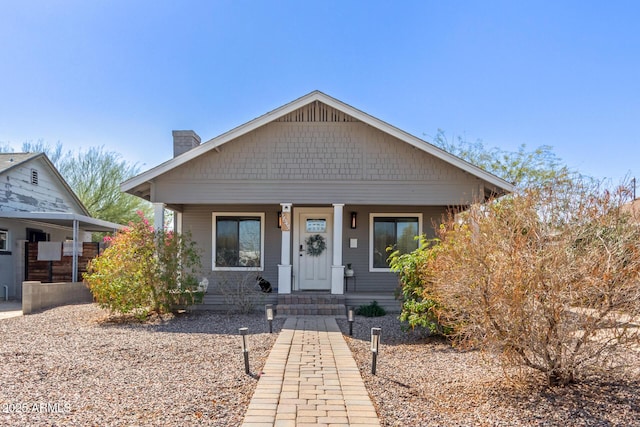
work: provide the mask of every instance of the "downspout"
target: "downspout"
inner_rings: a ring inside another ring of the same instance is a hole
[[[5,297],[5,301],[8,301],[8,285],[3,285]]]
[[[73,225],[73,236],[72,259],[72,282],[77,282],[78,276],[77,272],[78,268],[78,252],[77,248],[78,236],[78,220],[74,218]]]

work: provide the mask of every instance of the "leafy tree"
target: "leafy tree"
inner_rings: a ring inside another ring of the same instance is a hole
[[[203,293],[198,291],[198,278],[201,266],[200,255],[189,235],[181,235],[177,233],[161,231],[156,232],[145,218],[143,213],[139,212],[140,219],[124,230],[119,232],[112,238],[105,238],[111,244],[103,253],[89,263],[88,270],[83,276],[96,301],[101,307],[123,314],[133,313],[140,318],[146,318],[150,312],[165,313],[180,307],[200,303]]]
[[[422,245],[411,258],[416,265],[396,262],[394,267],[408,266],[410,271],[402,273],[410,279],[403,290],[418,296],[413,300],[427,304],[421,311],[403,309],[403,314],[415,323],[437,323],[448,336],[459,344],[500,351],[506,363],[512,366],[524,366],[544,373],[550,385],[571,383],[589,367],[609,367],[608,361],[615,361],[618,349],[639,341],[638,329],[632,320],[640,314],[640,216],[623,207],[630,199],[630,191],[624,185],[612,191],[594,187],[589,183],[575,181],[570,185],[531,188],[491,203],[474,205],[461,214],[450,217],[441,227],[434,246]]]
[[[61,164],[61,173],[93,216],[102,219],[117,223],[124,224],[132,220],[138,209],[150,214],[150,207],[148,203],[137,197],[124,193],[120,189],[120,183],[133,176],[139,172],[139,168],[121,159],[119,154],[109,151],[105,151],[103,147],[94,147],[84,151],[80,151],[78,155]]]
[[[557,182],[561,179],[566,179],[575,174],[567,168],[552,150],[551,146],[543,145],[529,152],[523,143],[516,152],[503,150],[496,147],[487,149],[481,140],[470,142],[461,137],[447,139],[445,132],[440,128],[433,140],[433,144],[452,154],[457,156],[519,187],[524,188],[532,186],[540,186],[552,181]]]
[[[46,143],[42,140],[38,140],[37,142],[29,141],[22,143],[22,152],[29,153],[45,153],[58,170],[61,171],[61,167],[72,159],[73,153],[69,151],[64,152],[62,144],[58,142],[54,145]]]

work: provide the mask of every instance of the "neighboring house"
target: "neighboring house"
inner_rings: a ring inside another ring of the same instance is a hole
[[[0,290],[0,298],[22,299],[21,284],[29,275],[30,256],[50,260],[48,264],[50,270],[54,268],[54,261],[63,267],[68,266],[70,278],[74,281],[78,280],[77,268],[82,246],[72,242],[90,242],[92,231],[113,231],[121,226],[109,222],[91,218],[87,210],[44,153],[1,153],[0,158]],[[33,244],[33,252],[27,252],[27,243]],[[35,264],[37,259],[31,259]]]
[[[448,209],[512,191],[511,184],[424,141],[325,94],[315,91],[202,144],[194,131],[173,131],[174,158],[123,183],[121,189],[155,204],[156,223],[164,223],[164,208],[174,210],[178,230],[189,231],[204,253],[204,266],[209,282],[214,283],[233,273],[243,272],[262,276],[271,282],[279,295],[315,291],[346,296],[359,294],[392,296],[398,284],[397,275],[391,272],[387,263],[387,246],[394,245],[406,252],[416,247],[415,235],[433,235],[433,226]],[[346,282],[345,267],[350,263],[355,275]]]

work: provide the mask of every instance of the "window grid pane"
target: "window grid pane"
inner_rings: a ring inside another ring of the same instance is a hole
[[[260,234],[260,219],[251,218],[241,220],[239,226],[239,266],[253,267],[260,266],[261,253],[260,252],[261,247]]]
[[[374,257],[373,262],[375,268],[384,268],[388,267],[386,260],[388,256],[387,247],[395,245],[396,239],[396,234],[395,225],[392,219],[386,219],[386,218],[380,221],[376,219],[374,222]]]
[[[4,230],[0,230],[0,251],[7,251],[8,249],[8,232]]]
[[[261,222],[259,217],[232,217],[218,216],[216,219],[216,267],[255,267],[261,265]]]
[[[394,250],[398,250],[402,253],[409,253],[418,248],[418,242],[414,239],[418,234],[419,226],[419,222],[418,218],[412,217],[401,217],[397,218],[389,217],[378,217],[374,219],[374,241],[373,268],[390,268],[387,259],[389,255],[387,248],[391,246]]]

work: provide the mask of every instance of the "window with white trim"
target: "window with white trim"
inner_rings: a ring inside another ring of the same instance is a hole
[[[390,254],[386,249],[390,247],[403,253],[408,253],[418,248],[419,241],[415,238],[422,233],[422,214],[404,213],[387,213],[383,214],[370,214],[370,270],[374,272],[381,271],[389,272],[390,268],[387,260]]]
[[[264,270],[264,213],[237,213],[213,213],[213,224],[212,249],[213,253],[212,266],[213,270],[228,270],[232,271],[255,270]]]
[[[9,251],[9,241],[8,230],[0,229],[0,251],[4,252]]]

